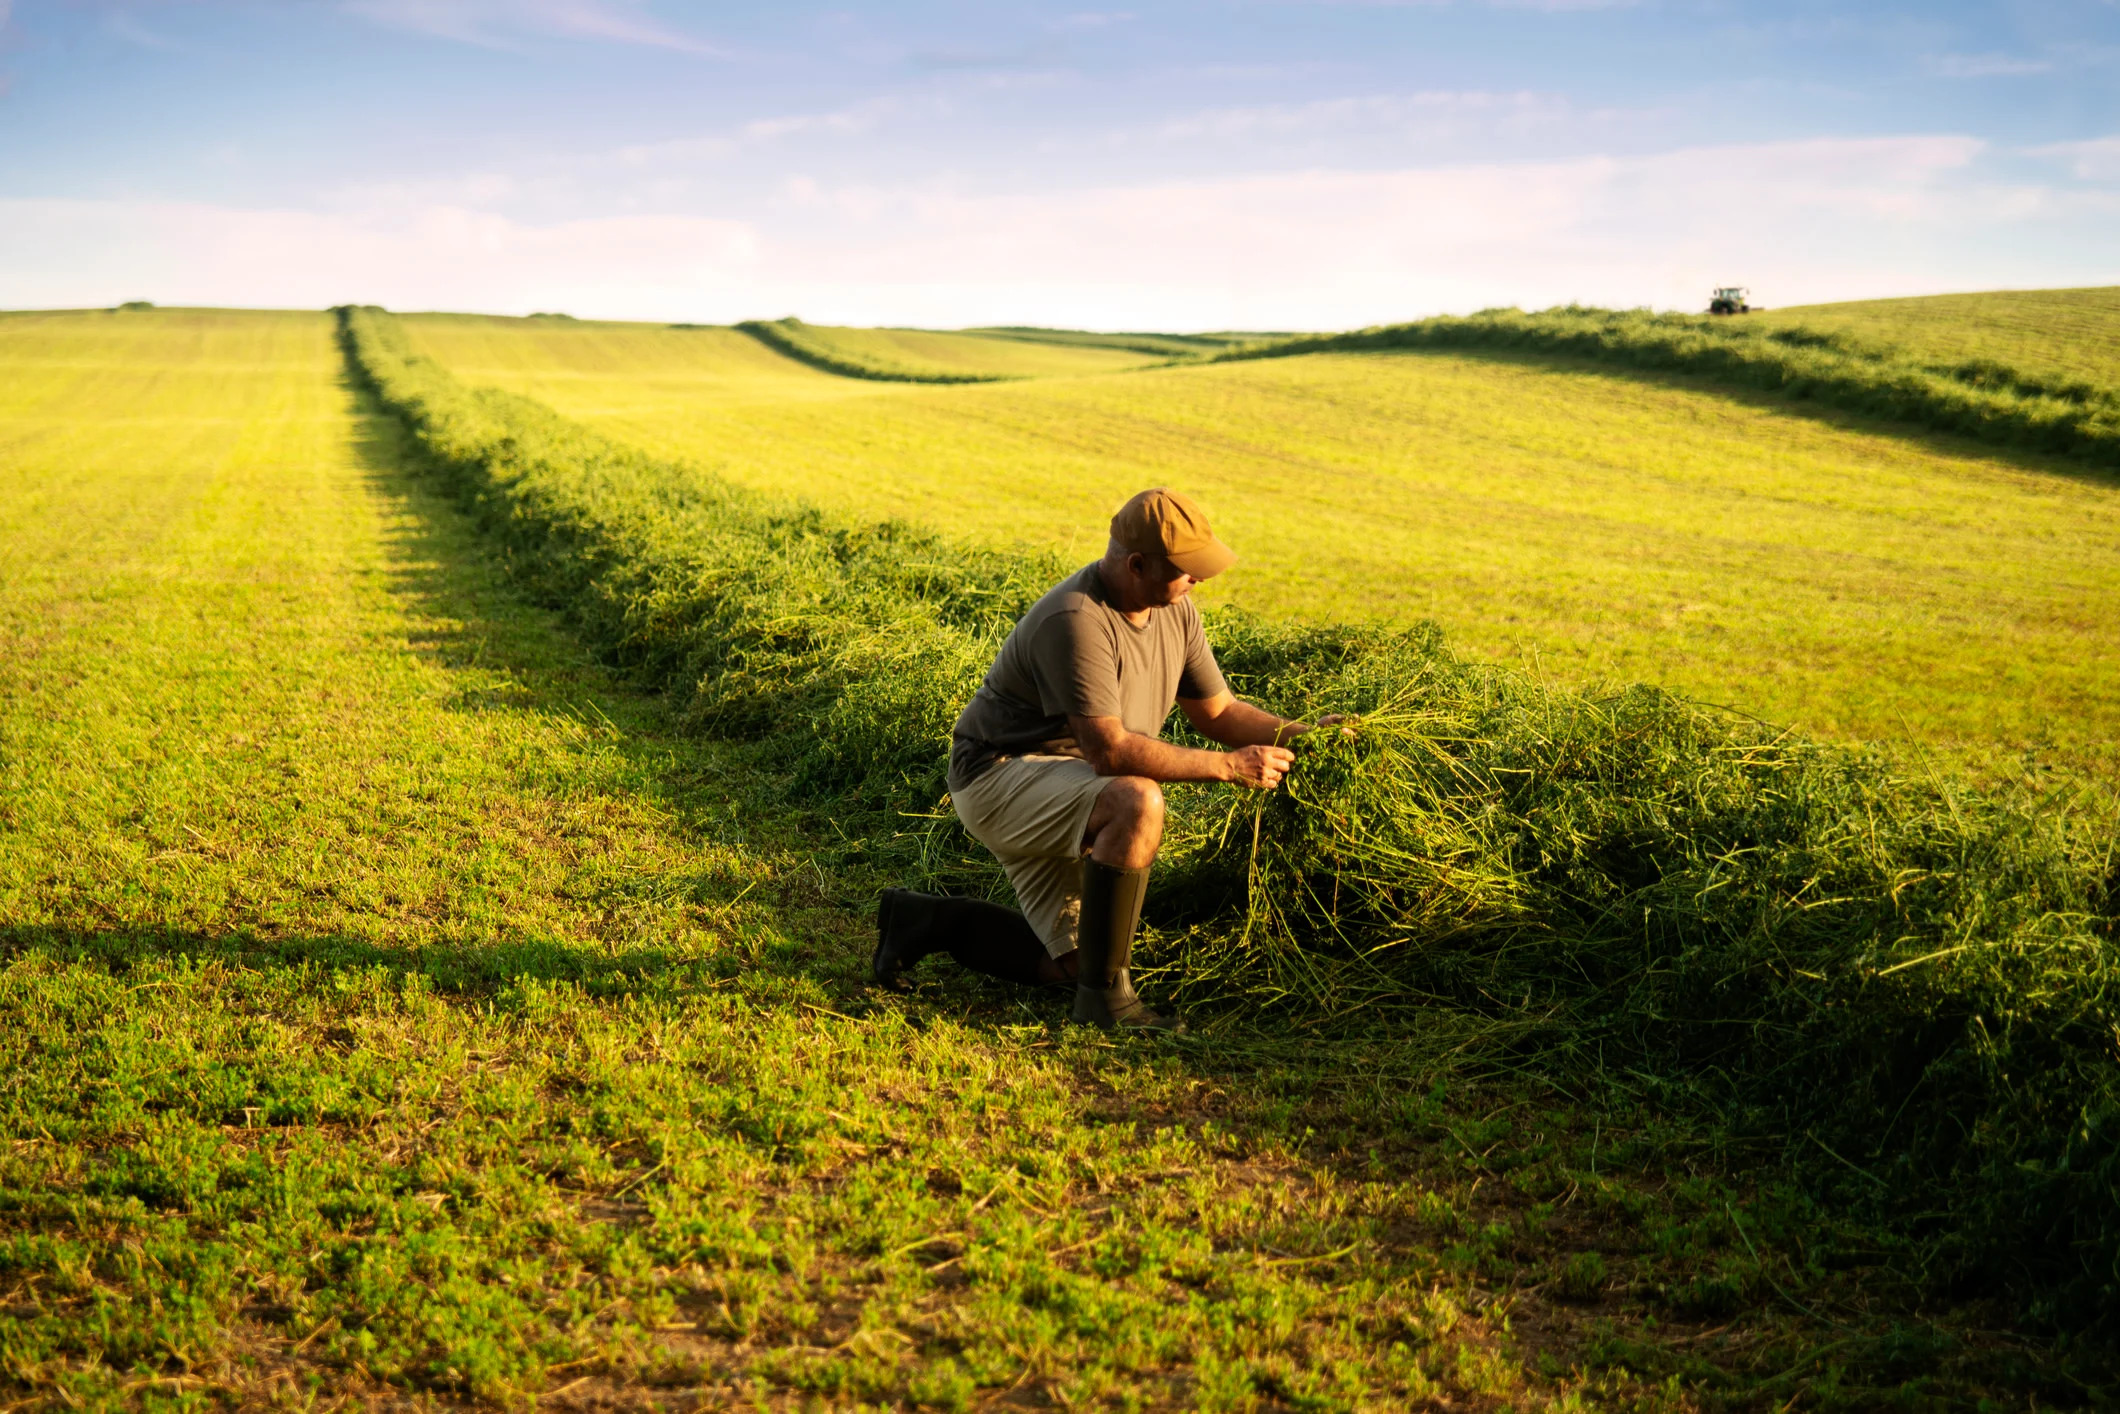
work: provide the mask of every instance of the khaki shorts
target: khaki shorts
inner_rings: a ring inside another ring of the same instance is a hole
[[[1084,759],[1067,756],[1035,754],[999,760],[962,791],[952,792],[953,807],[968,832],[998,858],[1008,876],[1020,908],[1053,958],[1077,948],[1084,835],[1097,798],[1112,778],[1099,775]]]

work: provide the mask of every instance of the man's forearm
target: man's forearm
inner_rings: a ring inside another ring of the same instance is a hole
[[[1231,779],[1229,759],[1223,752],[1184,747],[1136,733],[1127,733],[1100,754],[1089,758],[1100,774],[1110,776],[1137,776],[1161,782],[1223,782]]]
[[[1259,745],[1286,745],[1291,738],[1309,729],[1305,723],[1280,717],[1241,700],[1233,700],[1220,714],[1198,727],[1202,734],[1227,747]]]

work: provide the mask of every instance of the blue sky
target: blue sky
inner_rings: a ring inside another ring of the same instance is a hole
[[[1767,304],[2001,286],[2120,283],[2120,0],[1903,6],[1726,0],[1332,3],[1328,0],[1212,0],[1103,9],[1009,4],[713,5],[624,0],[0,1],[0,306],[33,308],[119,301],[316,306],[336,302],[707,321],[795,312],[818,322],[1038,322],[1100,327],[1334,328],[1445,310],[1573,300],[1689,308],[1716,282],[1743,281]]]

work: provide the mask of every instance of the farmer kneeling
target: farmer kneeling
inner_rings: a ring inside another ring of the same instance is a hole
[[[1164,782],[1228,782],[1273,790],[1293,759],[1281,742],[1309,728],[1239,701],[1230,693],[1205,638],[1191,588],[1232,565],[1236,555],[1213,535],[1201,507],[1180,493],[1157,488],[1132,497],[1113,518],[1106,553],[1046,593],[1016,625],[978,691],[955,724],[947,780],[956,813],[968,832],[1000,859],[1023,912],[987,903],[889,889],[880,901],[873,978],[890,987],[920,958],[943,951],[973,970],[1020,983],[1075,988],[1073,1020],[1105,1027],[1181,1029],[1142,1002],[1129,984],[1130,951],[1164,824]],[[1158,740],[1174,701],[1198,732],[1230,750],[1192,750]]]

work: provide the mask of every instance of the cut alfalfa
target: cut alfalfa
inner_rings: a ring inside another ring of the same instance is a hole
[[[1586,1083],[1585,1054],[1629,1071],[1632,1091],[1757,1135],[1781,1135],[1798,1163],[1843,1187],[1845,1156],[1883,1183],[1850,1187],[1849,1200],[1950,1231],[1937,1253],[1967,1271],[2038,1260],[2049,1278],[2112,1310],[2120,1196],[2120,952],[2100,918],[2114,853],[2111,812],[2035,792],[1984,791],[1862,751],[1828,747],[1645,687],[1599,696],[1552,689],[1514,672],[1458,661],[1423,635],[1285,633],[1278,663],[1270,625],[1224,624],[1250,689],[1285,711],[1361,713],[1358,732],[1304,737],[1286,789],[1269,800],[1180,806],[1181,863],[1170,899],[1176,946],[1156,981],[1197,1005],[1277,1010],[1292,1020],[1414,1027],[1436,1006],[1516,1022],[1511,1048],[1564,1082]],[[1279,681],[1301,684],[1300,697],[1272,695]]]
[[[751,320],[733,326],[787,357],[823,371],[845,377],[891,382],[939,384],[962,384],[1007,381],[1009,375],[946,368],[891,359],[845,347],[827,332],[793,317],[767,321]]]

